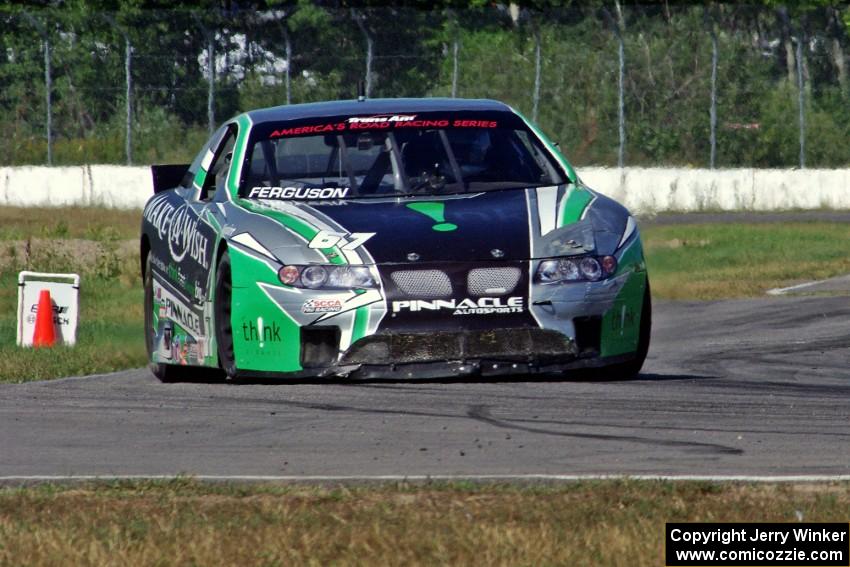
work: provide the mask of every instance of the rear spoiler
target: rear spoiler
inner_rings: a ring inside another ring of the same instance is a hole
[[[153,185],[153,190],[155,194],[170,189],[172,189],[180,185],[190,166],[189,164],[180,164],[178,165],[152,165],[151,169]]]

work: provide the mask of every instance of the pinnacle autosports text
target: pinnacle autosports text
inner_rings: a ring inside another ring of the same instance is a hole
[[[342,199],[346,197],[349,191],[348,187],[305,188],[287,187],[268,187],[260,186],[251,188],[248,198],[271,199],[291,199],[312,200],[335,199]]]
[[[161,306],[161,311],[160,315],[178,323],[185,329],[197,337],[203,335],[200,317],[188,306],[162,286],[154,283],[154,293]]]
[[[394,301],[392,306],[393,312],[408,311],[416,312],[427,311],[452,310],[452,315],[478,315],[501,314],[520,313],[524,311],[524,299],[520,297],[500,298],[484,297],[476,300],[467,298],[460,300],[455,299],[443,300],[408,300]]]

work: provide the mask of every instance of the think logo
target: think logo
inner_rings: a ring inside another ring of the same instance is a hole
[[[252,321],[242,323],[243,339],[247,342],[281,342],[280,327],[275,321],[268,325],[259,326]]]

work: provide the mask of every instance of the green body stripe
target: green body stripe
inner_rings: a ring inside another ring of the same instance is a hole
[[[643,298],[646,287],[647,277],[645,272],[633,272],[629,276],[611,308],[603,315],[601,333],[600,356],[604,357],[630,353],[635,351],[638,345]]]
[[[617,270],[615,275],[619,275],[628,270],[641,271],[645,271],[646,267],[642,249],[641,241],[639,235],[619,254]]]
[[[248,115],[242,114],[236,118],[236,123],[238,127],[237,137],[233,153],[233,158],[230,165],[230,169],[228,177],[228,189],[233,199],[238,195],[240,173],[242,164],[244,161],[246,148],[252,122]]]
[[[603,315],[601,338],[601,356],[610,356],[634,352],[638,344],[643,298],[647,283],[646,267],[640,239],[638,235],[620,254],[616,276],[626,275],[627,280],[618,294],[612,307]]]
[[[571,182],[576,183],[578,178],[573,167],[560,151],[537,126],[530,121],[515,108],[511,108],[526,124],[544,143],[549,150],[566,170],[568,176]]]
[[[240,204],[250,211],[270,217],[308,241],[310,241],[315,238],[319,231],[315,228],[298,218],[279,211],[261,207],[246,199],[241,199]],[[339,265],[347,263],[341,250],[337,247],[320,249],[330,263]]]
[[[365,336],[367,332],[369,317],[369,307],[367,306],[356,308],[352,332],[351,343],[352,344]]]
[[[201,167],[199,167],[194,179],[193,184],[197,189],[201,189],[206,179],[207,171]]]
[[[280,285],[274,270],[269,270],[267,264],[234,248],[230,250],[233,277],[232,320],[234,339],[234,349],[238,365],[242,368],[261,371],[291,372],[301,370],[300,359],[300,325],[263,292],[258,283],[266,283],[272,285]],[[258,317],[263,319],[263,328],[278,328],[280,337],[268,337],[275,340],[264,341],[264,331],[260,328]],[[245,332],[243,325],[253,325],[256,329],[256,337]]]
[[[564,200],[558,226],[561,227],[579,221],[588,204],[593,200],[593,195],[588,191],[582,188],[574,186],[568,193]]]
[[[207,209],[205,212],[205,220],[210,224],[211,224],[216,231],[219,232],[221,231],[221,226],[217,219]]]

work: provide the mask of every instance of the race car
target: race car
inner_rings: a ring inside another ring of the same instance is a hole
[[[140,249],[144,288],[145,336],[152,372],[163,381],[183,380],[194,366],[231,378],[434,378],[582,372],[613,377],[629,377],[640,371],[650,345],[651,305],[648,277],[637,222],[623,206],[585,186],[569,163],[537,127],[508,105],[492,100],[426,98],[354,100],[290,105],[245,112],[221,125],[189,166],[152,166],[154,193],[143,210]]]

